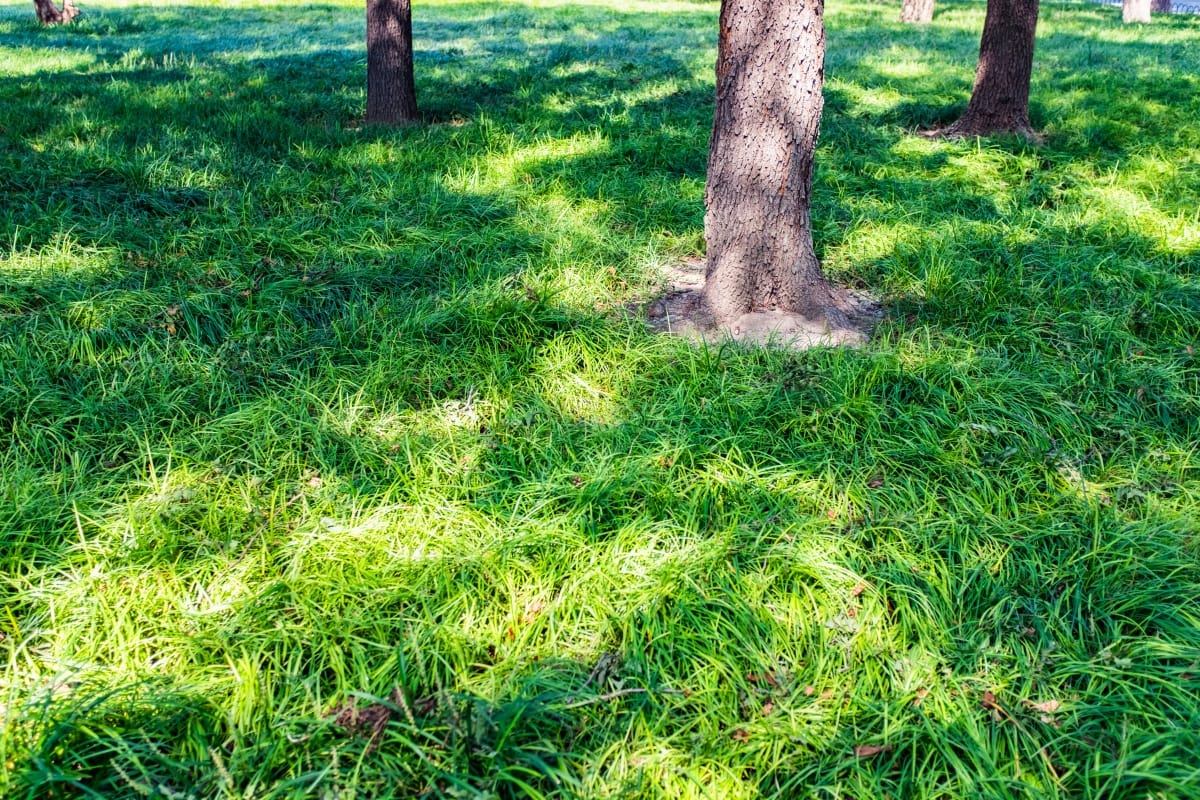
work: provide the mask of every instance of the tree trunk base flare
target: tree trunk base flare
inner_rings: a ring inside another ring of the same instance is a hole
[[[1123,0],[1122,7],[1122,20],[1124,24],[1139,23],[1151,23],[1151,0]]]
[[[749,311],[724,322],[714,313],[705,296],[704,260],[697,259],[666,270],[663,292],[649,303],[634,303],[627,309],[636,316],[643,317],[655,331],[695,341],[717,345],[730,341],[749,346],[773,346],[795,350],[839,346],[859,347],[869,341],[869,334],[882,315],[880,304],[865,294],[841,287],[830,286],[837,312],[837,323],[832,325],[825,313],[816,319],[794,312],[766,311]]]
[[[59,25],[68,24],[81,13],[79,9],[69,0],[64,1],[61,9],[54,4],[53,0],[34,0],[35,8],[39,21],[44,25]]]
[[[901,8],[900,21],[907,23],[926,24],[932,21],[934,6],[934,0],[903,0]]]
[[[973,91],[967,108],[959,120],[935,134],[947,138],[986,136],[997,134],[1013,134],[1035,141],[1039,140],[1029,120],[1029,99],[1036,26],[1038,15],[1038,0],[988,0]]]

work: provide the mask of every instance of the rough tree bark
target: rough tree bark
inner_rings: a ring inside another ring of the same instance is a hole
[[[367,100],[366,119],[367,123],[398,124],[416,121],[418,115],[415,89],[412,38],[411,0],[367,0]]]
[[[704,297],[710,311],[722,323],[731,325],[751,312],[784,312],[839,330],[849,327],[842,302],[823,274],[813,246],[809,213],[814,155],[823,103],[822,91],[825,44],[822,0],[721,0],[716,79],[716,104],[707,171],[705,230],[707,252]]]
[[[982,136],[997,133],[1013,133],[1029,137],[1035,136],[1030,123],[1028,108],[1036,26],[1039,6],[1038,0],[988,0],[973,91],[967,108],[960,119],[941,132],[944,136]]]
[[[1151,20],[1151,0],[1123,0],[1122,5],[1122,17],[1123,23],[1149,23]]]
[[[928,23],[932,21],[934,6],[934,0],[902,0],[900,20],[907,23]]]
[[[66,24],[72,21],[80,12],[70,0],[64,0],[62,8],[58,8],[52,0],[34,0],[35,9],[40,22],[46,25],[53,25]]]

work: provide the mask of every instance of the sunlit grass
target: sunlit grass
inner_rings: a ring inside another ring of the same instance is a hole
[[[1200,82],[1197,20],[1181,16],[1123,29],[1116,9],[1064,2],[1044,6],[1031,107],[1045,141],[944,142],[919,135],[952,119],[969,95],[984,4],[941,2],[931,27],[901,27],[891,4],[830,3],[827,101],[813,202],[817,246],[830,273],[881,297],[888,312],[867,349],[801,353],[694,346],[653,336],[626,308],[653,290],[665,265],[702,254],[703,182],[711,108],[716,3],[417,3],[418,90],[426,124],[395,131],[363,128],[363,14],[358,4],[98,2],[71,28],[39,30],[26,4],[0,5],[0,540],[0,795],[18,797],[1189,797],[1200,778],[1200,480],[1200,285]]]

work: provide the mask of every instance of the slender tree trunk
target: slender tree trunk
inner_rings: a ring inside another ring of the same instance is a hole
[[[907,23],[928,23],[932,21],[934,6],[934,0],[902,0],[900,20]]]
[[[1168,14],[1172,13],[1172,0],[1152,0],[1151,9],[1154,13],[1164,13]]]
[[[1124,23],[1149,23],[1151,20],[1151,0],[1123,0],[1122,7],[1122,19]]]
[[[367,0],[367,100],[366,119],[367,123],[398,124],[416,121],[418,115],[415,89],[412,38],[411,0]]]
[[[813,161],[823,103],[822,91],[825,44],[822,0],[721,0],[716,81],[716,105],[707,171],[705,231],[707,250],[705,301],[718,320],[728,323],[747,313],[771,310],[798,314],[839,327],[847,326],[814,252],[809,215]]]
[[[1038,16],[1038,0],[988,0],[973,91],[967,108],[958,121],[942,131],[944,136],[980,136],[998,133],[1013,133],[1030,137],[1035,136],[1029,120],[1029,98],[1036,25]]]
[[[58,8],[52,0],[34,0],[35,9],[40,22],[46,25],[56,25],[70,23],[80,12],[70,0],[64,0],[62,8]]]

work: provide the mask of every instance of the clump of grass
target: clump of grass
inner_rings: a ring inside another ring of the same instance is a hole
[[[362,129],[361,10],[351,5],[261,4],[156,8],[94,3],[76,27],[40,31],[23,5],[0,6],[0,242],[0,566],[0,794],[16,797],[846,797],[1191,796],[1200,727],[1200,498],[1195,447],[1199,414],[1196,21],[1175,16],[1131,32],[1106,8],[1070,3],[1044,8],[1032,107],[1045,143],[928,141],[917,133],[952,118],[969,91],[983,4],[948,3],[928,28],[899,26],[889,6],[831,3],[826,113],[814,200],[818,247],[831,273],[883,296],[889,312],[870,347],[850,353],[699,348],[657,338],[624,309],[657,284],[656,267],[699,253],[716,18],[710,3],[552,5],[453,3],[417,9],[418,87],[428,124],[396,131]]]

